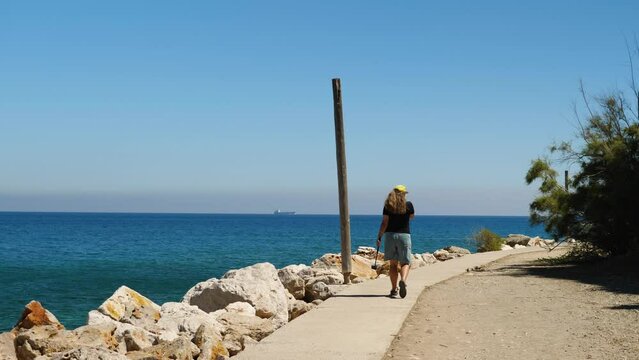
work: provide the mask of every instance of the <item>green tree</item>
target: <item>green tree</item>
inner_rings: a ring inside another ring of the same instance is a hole
[[[571,237],[591,244],[614,255],[639,252],[639,93],[634,81],[634,73],[631,72],[634,104],[630,105],[621,93],[597,99],[595,110],[591,107],[582,85],[582,92],[588,116],[584,123],[580,122],[580,130],[576,141],[560,143],[551,147],[550,156],[534,160],[526,176],[527,184],[540,180],[540,194],[530,205],[531,223],[544,224],[547,231],[556,238]],[[557,173],[551,166],[556,163],[575,164],[580,168],[571,180],[568,190],[557,182]]]

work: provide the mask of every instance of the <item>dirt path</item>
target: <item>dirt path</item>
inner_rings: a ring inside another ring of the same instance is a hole
[[[384,359],[639,359],[639,280],[636,274],[630,275],[610,266],[548,266],[533,262],[540,254],[522,254],[508,257],[486,266],[482,271],[473,271],[427,288],[421,295],[387,353]]]

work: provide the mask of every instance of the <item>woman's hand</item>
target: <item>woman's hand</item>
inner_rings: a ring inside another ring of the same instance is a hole
[[[381,237],[378,237],[376,244],[377,244],[377,248],[379,248],[381,245]]]

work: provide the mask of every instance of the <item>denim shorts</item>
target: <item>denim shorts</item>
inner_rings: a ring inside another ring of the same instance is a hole
[[[402,233],[386,232],[384,235],[384,260],[397,260],[401,264],[410,264],[412,256],[411,249],[411,235],[407,233]]]

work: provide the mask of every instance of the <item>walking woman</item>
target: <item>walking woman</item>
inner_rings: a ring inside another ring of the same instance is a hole
[[[399,294],[403,299],[407,293],[407,287],[406,282],[408,277],[412,255],[411,250],[410,221],[414,216],[414,208],[411,202],[405,200],[407,192],[405,185],[396,185],[388,195],[385,202],[383,212],[383,217],[378,234],[377,243],[378,249],[381,243],[382,237],[384,238],[384,260],[390,260],[390,279],[392,288],[390,292],[390,298],[396,298],[398,294],[398,276],[399,274]],[[401,266],[398,275],[398,264]]]

